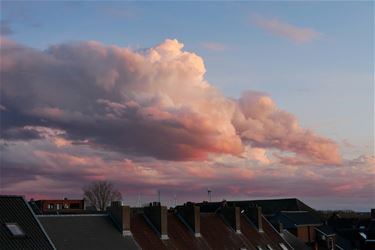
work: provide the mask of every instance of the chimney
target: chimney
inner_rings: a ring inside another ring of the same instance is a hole
[[[224,218],[230,225],[235,231],[235,232],[239,234],[241,233],[240,222],[240,208],[238,207],[224,207],[221,209],[221,213]]]
[[[193,232],[195,237],[199,237],[201,236],[200,231],[200,207],[196,206],[192,203],[188,202],[187,204],[183,206],[177,207],[177,211],[178,211],[177,215],[184,224]]]
[[[336,235],[334,234],[327,236],[326,240],[327,248],[330,250],[335,250],[336,248]]]
[[[146,220],[155,231],[159,234],[160,238],[160,239],[164,240],[169,239],[168,235],[167,222],[167,210],[166,206],[161,206],[159,202],[154,204],[150,204],[150,206],[146,207],[144,207],[144,212],[145,218]]]
[[[262,221],[262,211],[261,207],[250,207],[245,210],[246,215],[254,224],[258,229],[259,232],[263,232]]]
[[[284,227],[283,229],[283,224],[280,222],[278,222],[278,224],[279,228],[278,226],[279,231],[278,229],[279,233],[283,233]]]
[[[128,206],[123,206],[121,201],[113,201],[110,206],[109,211],[110,216],[115,223],[121,231],[123,236],[130,236],[132,235],[130,229],[130,207]]]

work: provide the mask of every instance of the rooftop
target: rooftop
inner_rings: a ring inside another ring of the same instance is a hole
[[[108,215],[39,215],[38,217],[48,233],[57,249],[66,249],[75,250],[87,249],[96,250],[109,249],[114,250],[119,249],[139,249],[132,237],[123,237]]]
[[[294,198],[286,198],[282,199],[258,200],[253,200],[231,201],[226,201],[228,206],[236,206],[240,207],[257,206],[262,207],[263,214],[267,216],[276,214],[277,212],[284,211],[315,211],[313,209],[298,199]],[[212,212],[216,210],[220,206],[222,202],[205,202],[201,203],[197,203],[201,208],[201,212]]]
[[[0,244],[2,250],[9,249],[48,249],[56,249],[49,239],[43,228],[22,196],[10,196],[0,195]]]
[[[281,211],[275,216],[286,228],[291,227],[297,226],[312,225],[322,225],[322,223],[320,219],[315,216],[315,215],[308,211]]]

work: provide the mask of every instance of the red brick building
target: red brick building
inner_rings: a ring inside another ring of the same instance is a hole
[[[39,200],[35,201],[35,204],[40,211],[41,214],[58,214],[63,213],[61,214],[72,213],[83,213],[84,211],[84,200],[73,200],[65,198],[66,199],[60,200]]]

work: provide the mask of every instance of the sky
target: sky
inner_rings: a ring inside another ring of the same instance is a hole
[[[349,209],[367,211],[375,206],[374,116],[374,2],[306,2],[194,2],[24,1],[1,1],[1,62],[1,97],[0,101],[1,127],[1,194],[23,194],[28,198],[82,198],[82,186],[98,180],[111,180],[122,193],[124,202],[134,205],[155,200],[160,189],[162,203],[167,204],[207,200],[207,189],[212,190],[212,200],[261,199],[295,197],[318,209]]]

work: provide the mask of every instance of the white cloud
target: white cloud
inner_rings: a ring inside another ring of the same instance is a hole
[[[253,15],[253,22],[259,27],[265,30],[270,32],[275,35],[286,38],[293,41],[297,43],[305,43],[310,42],[318,37],[320,33],[311,28],[305,27],[301,27],[294,25],[288,23],[275,18],[268,19],[258,15]]]

